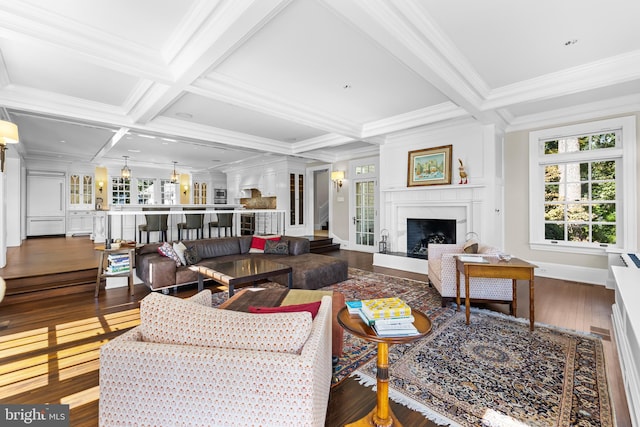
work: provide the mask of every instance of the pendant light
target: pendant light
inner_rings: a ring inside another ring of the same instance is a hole
[[[127,179],[131,177],[131,170],[127,165],[127,160],[129,156],[123,156],[125,160],[125,164],[123,168],[121,170],[121,177]]]
[[[171,181],[169,181],[173,184],[177,183],[179,180],[179,176],[177,172],[176,173],[175,165],[178,163],[175,161],[173,161],[173,165],[174,165],[173,169],[173,173],[171,175]]]

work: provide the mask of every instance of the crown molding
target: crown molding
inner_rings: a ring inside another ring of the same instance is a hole
[[[336,134],[326,134],[321,136],[294,143],[292,152],[297,153],[302,153],[308,151],[337,146],[355,141],[356,139]]]
[[[549,111],[542,113],[518,117],[513,120],[506,130],[508,132],[512,132],[559,125],[571,122],[577,122],[597,119],[602,117],[633,113],[637,115],[640,111],[640,95],[636,94],[587,104]]]
[[[447,120],[460,118],[469,116],[469,112],[450,102],[446,102],[441,104],[428,107],[376,121],[367,123],[363,127],[363,137],[367,137],[387,134],[404,130],[416,127],[423,126]]]
[[[492,90],[483,106],[483,109],[493,109],[504,108],[516,104],[543,100],[600,88],[611,85],[640,79],[640,51],[634,51],[575,67],[570,68]]]

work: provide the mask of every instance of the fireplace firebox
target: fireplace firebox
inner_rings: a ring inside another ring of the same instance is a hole
[[[456,243],[456,219],[419,219],[407,218],[407,256],[427,259],[427,248],[430,243]]]

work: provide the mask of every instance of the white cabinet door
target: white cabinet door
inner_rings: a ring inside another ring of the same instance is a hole
[[[65,216],[65,193],[64,189],[65,181],[63,176],[49,176],[29,175],[27,179],[27,217],[55,216]]]

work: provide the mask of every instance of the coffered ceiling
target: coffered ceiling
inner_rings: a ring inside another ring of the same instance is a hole
[[[222,170],[247,159],[267,162],[281,156],[294,156],[315,161],[328,162],[376,153],[389,135],[420,127],[475,120],[507,131],[606,113],[640,111],[640,2],[625,0],[447,1],[419,0],[0,0],[0,115],[19,124],[21,143],[15,147],[26,160],[51,158],[102,165],[122,164],[122,156],[130,156],[129,164],[170,169],[174,160],[183,168],[195,172]]]

